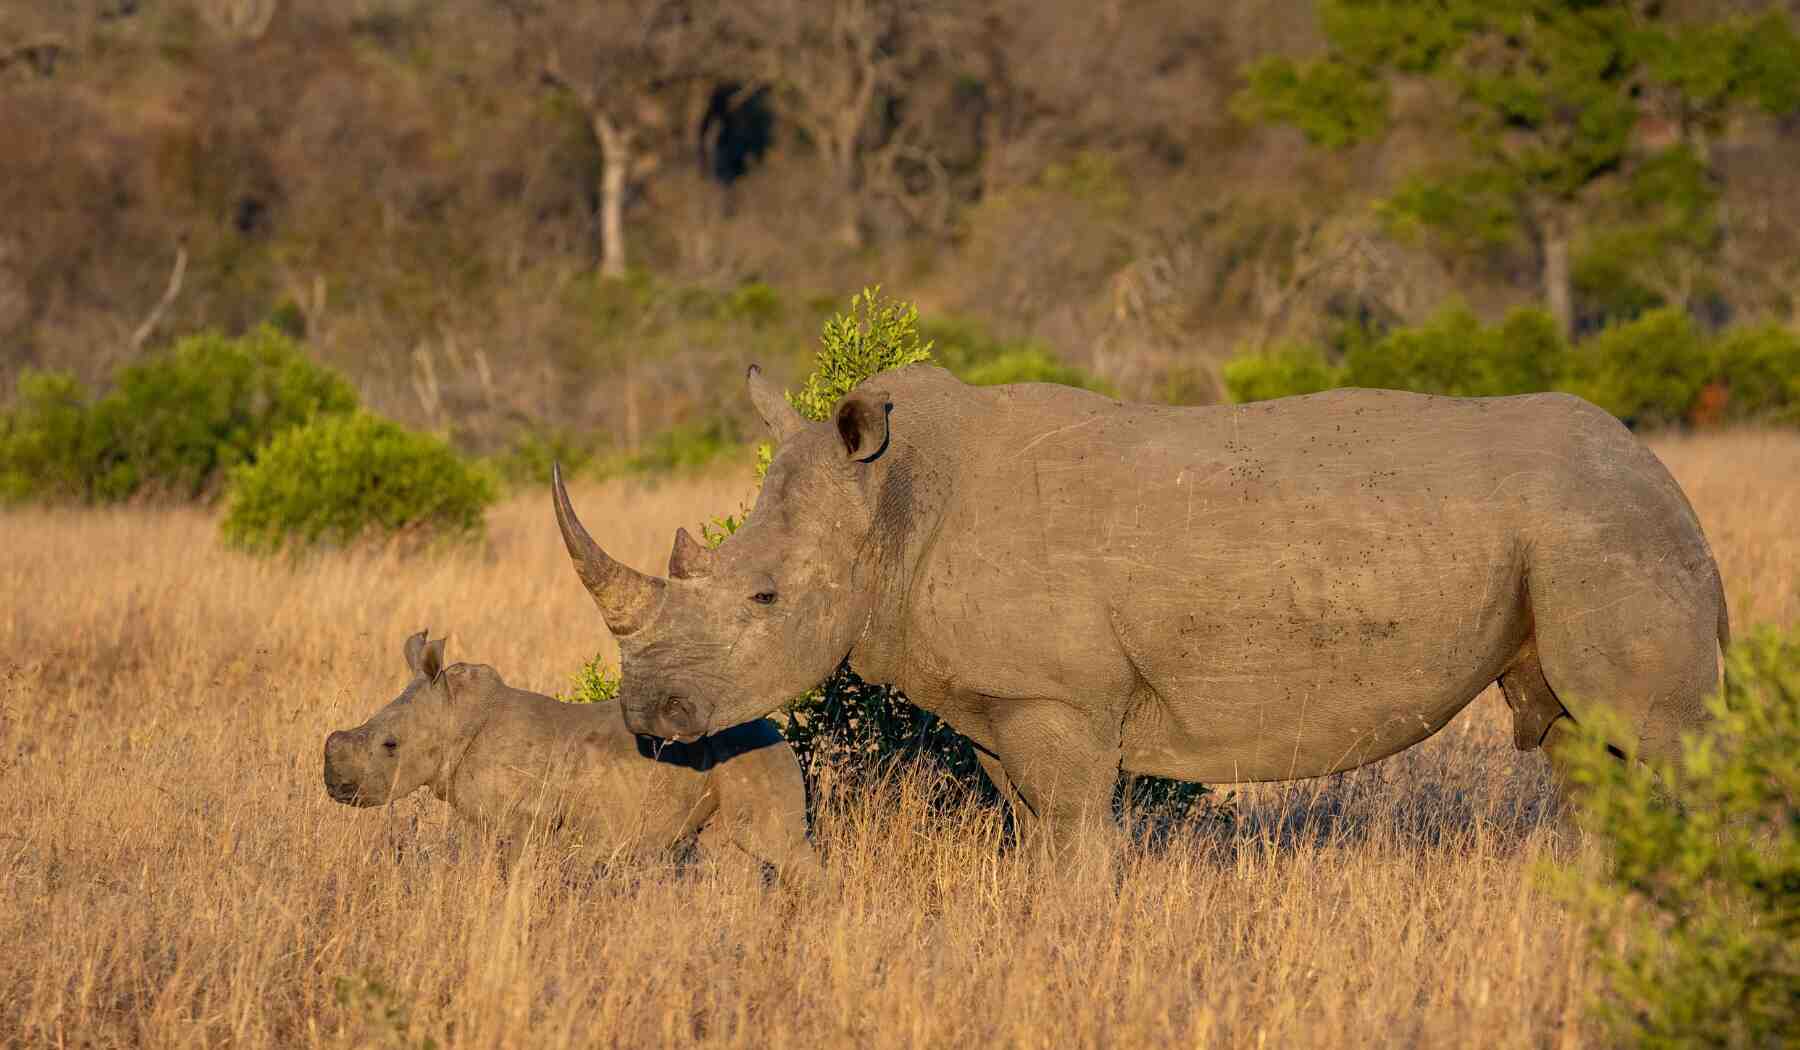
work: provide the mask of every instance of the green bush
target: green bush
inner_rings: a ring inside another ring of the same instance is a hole
[[[1737,329],[1719,339],[1712,349],[1711,374],[1728,386],[1727,415],[1741,419],[1763,419],[1800,423],[1800,334],[1774,325]]]
[[[261,552],[318,544],[347,545],[369,537],[469,537],[482,533],[484,509],[494,500],[494,486],[487,474],[464,461],[445,442],[369,414],[325,416],[277,435],[253,462],[233,472],[222,532],[228,543]]]
[[[1341,385],[1393,389],[1453,396],[1500,396],[1551,389],[1565,364],[1566,348],[1553,319],[1543,311],[1527,309],[1513,311],[1498,327],[1484,327],[1466,307],[1454,304],[1423,324],[1391,332],[1378,340],[1355,344],[1345,356]]]
[[[336,372],[312,362],[291,340],[269,326],[235,339],[209,333],[183,339],[171,349],[119,370],[112,391],[92,402],[69,377],[32,376],[21,383],[19,403],[0,430],[7,435],[0,449],[0,473],[12,497],[121,500],[146,490],[187,499],[209,496],[230,469],[254,458],[257,449],[279,432],[318,416],[354,412],[358,398],[349,383]]]
[[[1322,352],[1312,347],[1289,345],[1265,352],[1241,354],[1224,365],[1223,376],[1229,397],[1236,403],[1245,403],[1320,392],[1340,385],[1338,371],[1327,362]]]
[[[1576,869],[1556,869],[1552,880],[1586,922],[1606,984],[1597,1006],[1621,1045],[1660,1047],[1771,1047],[1791,1044],[1800,1007],[1800,634],[1765,631],[1730,652],[1725,691],[1710,704],[1717,721],[1707,733],[1685,742],[1679,760],[1657,765],[1619,762],[1608,753],[1599,732],[1586,733],[1570,756],[1571,776],[1584,794],[1580,820],[1607,847],[1604,876]]]
[[[933,362],[941,365],[967,383],[984,386],[1032,382],[1045,382],[1078,387],[1109,395],[1115,394],[1113,388],[1104,381],[1076,367],[1062,363],[1040,345],[1029,341],[1010,342],[996,338],[981,324],[965,319],[939,319],[921,325],[923,332],[931,337],[927,345]]]
[[[557,694],[556,699],[569,703],[603,703],[615,700],[621,683],[621,677],[598,654],[589,660],[572,676],[569,691]]]
[[[879,372],[909,364],[931,360],[932,343],[920,339],[917,307],[881,297],[879,286],[853,296],[848,314],[839,314],[826,321],[821,332],[821,347],[815,358],[815,368],[798,392],[788,392],[788,400],[804,418],[817,421],[826,419],[838,401],[862,380]]]
[[[1012,350],[966,370],[960,377],[971,385],[986,386],[1020,383],[1051,383],[1081,388],[1110,396],[1115,393],[1111,385],[1081,369],[1060,362],[1039,346],[1030,346]]]
[[[1559,387],[1593,402],[1631,425],[1680,422],[1708,379],[1710,363],[1699,334],[1690,318],[1680,309],[1666,308],[1651,312],[1630,323],[1610,327],[1579,344],[1570,355],[1570,366]]]
[[[20,377],[17,401],[12,411],[0,416],[0,501],[12,502],[33,498],[73,499],[86,497],[94,488],[113,489],[122,481],[105,475],[103,466],[107,461],[104,437],[96,427],[86,391],[75,378],[64,373],[27,371]]]

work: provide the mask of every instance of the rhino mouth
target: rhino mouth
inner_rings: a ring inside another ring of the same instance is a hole
[[[359,788],[354,783],[327,780],[326,789],[329,796],[338,803],[355,806],[366,806],[371,804],[370,800],[360,792]]]

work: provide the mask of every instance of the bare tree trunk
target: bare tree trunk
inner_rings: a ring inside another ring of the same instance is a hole
[[[185,245],[186,237],[183,235],[177,239],[176,257],[164,292],[149,314],[132,335],[130,345],[133,353],[141,350],[181,291],[189,257]]]
[[[1553,216],[1543,226],[1543,272],[1544,292],[1548,308],[1559,329],[1565,336],[1572,334],[1573,318],[1569,253],[1570,247],[1567,226],[1560,216]]]
[[[601,276],[608,279],[622,279],[626,274],[626,258],[623,228],[623,206],[630,166],[631,135],[615,125],[604,113],[596,112],[592,116],[592,124],[601,148],[602,168],[600,183],[601,209]]]

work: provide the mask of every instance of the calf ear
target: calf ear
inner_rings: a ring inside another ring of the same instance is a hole
[[[684,528],[678,528],[669,563],[669,577],[677,579],[703,578],[711,574],[711,551],[694,540]]]
[[[839,404],[834,413],[838,433],[843,443],[848,458],[862,462],[871,462],[886,450],[890,436],[888,420],[892,407],[886,391],[859,391],[848,394]]]
[[[408,669],[416,675],[421,673],[421,660],[427,645],[428,632],[423,630],[408,637],[404,645],[404,653]]]
[[[417,671],[429,681],[434,681],[442,674],[444,666],[444,651],[446,639],[441,638],[424,643]]]

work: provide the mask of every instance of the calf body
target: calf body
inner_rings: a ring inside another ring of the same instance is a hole
[[[423,632],[407,640],[406,653],[412,680],[398,697],[356,729],[331,733],[325,744],[324,781],[331,798],[350,805],[378,806],[425,786],[459,814],[505,834],[514,858],[532,834],[551,834],[596,856],[668,848],[695,839],[705,852],[741,852],[776,869],[784,882],[810,881],[819,869],[806,835],[804,785],[795,757],[774,723],[758,719],[687,745],[641,737],[626,728],[617,703],[571,704],[507,685],[491,666],[463,663],[444,666],[441,640],[427,642]]]

